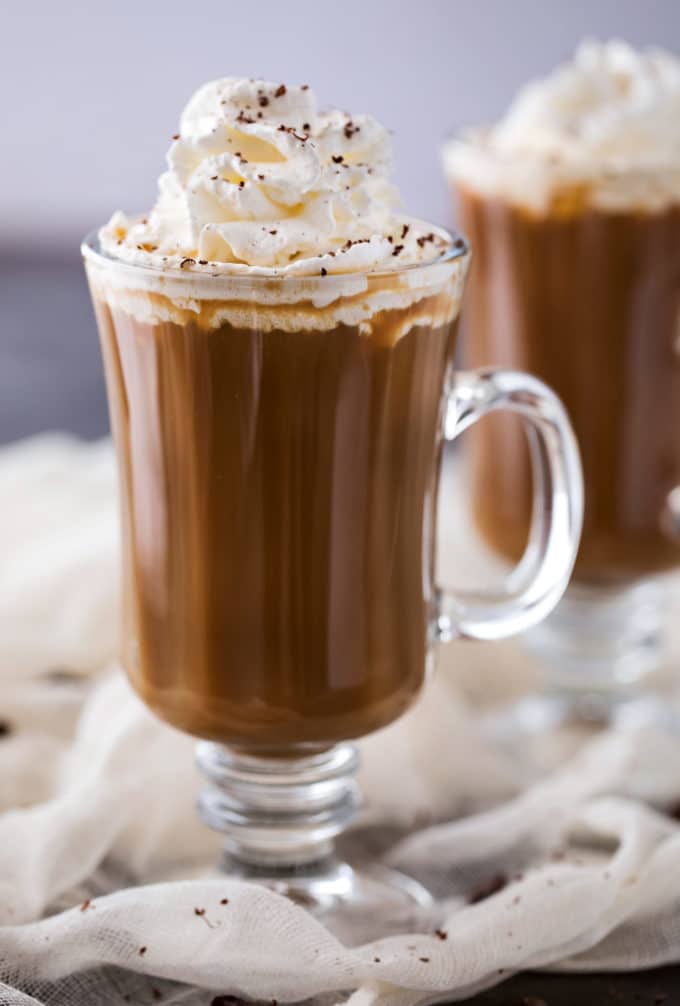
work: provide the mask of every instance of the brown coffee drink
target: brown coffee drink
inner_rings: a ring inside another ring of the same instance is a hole
[[[125,570],[125,665],[134,686],[151,709],[179,728],[205,738],[270,749],[305,743],[325,744],[366,734],[396,718],[413,700],[424,679],[433,588],[432,537],[444,394],[454,351],[456,305],[450,289],[407,306],[379,311],[360,325],[329,321],[321,331],[305,325],[305,303],[288,310],[252,307],[241,315],[233,302],[205,301],[200,315],[186,320],[159,295],[147,294],[156,314],[173,320],[146,322],[98,290],[94,277],[95,301],[105,358],[111,414],[121,464]],[[352,306],[348,298],[332,306],[338,318]],[[384,298],[393,284],[382,282]]]
[[[668,500],[680,483],[680,77],[680,60],[657,49],[638,51],[622,42],[583,42],[571,61],[521,89],[505,116],[494,126],[470,131],[447,146],[444,160],[474,257],[468,294],[464,355],[473,365],[498,365],[524,368],[550,384],[565,404],[579,441],[585,481],[584,526],[574,576],[582,583],[625,583],[680,564],[680,523]],[[476,519],[483,536],[495,550],[515,560],[526,544],[531,496],[527,445],[518,424],[489,420],[478,429],[473,453]]]
[[[525,369],[551,384],[565,403],[580,444],[585,484],[585,515],[575,577],[584,581],[635,578],[680,564],[680,540],[672,534],[667,507],[668,495],[680,482],[680,204],[656,212],[632,211],[607,212],[590,207],[576,194],[541,215],[462,186],[458,189],[463,225],[475,250],[467,297],[465,354],[471,365],[501,365]],[[528,449],[519,422],[492,416],[479,426],[471,455],[474,468],[476,523],[493,549],[515,560],[523,551],[529,525],[531,500]]]

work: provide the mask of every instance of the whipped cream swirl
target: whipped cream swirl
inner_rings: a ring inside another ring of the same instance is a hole
[[[522,87],[503,120],[492,128],[476,130],[446,146],[445,159],[451,175],[487,192],[495,192],[540,209],[562,190],[581,186],[591,204],[613,209],[631,207],[655,209],[680,199],[680,59],[658,49],[638,51],[622,41],[601,42],[582,42],[571,62],[556,69],[550,76]]]
[[[369,115],[351,115],[335,110],[319,113],[314,93],[306,85],[295,87],[259,80],[224,78],[203,85],[188,102],[167,156],[168,170],[160,177],[158,202],[147,217],[131,218],[117,212],[99,234],[103,249],[117,258],[167,269],[179,266],[193,270],[209,267],[224,271],[248,271],[301,274],[340,273],[388,268],[435,259],[448,244],[445,236],[398,213],[398,193],[390,180],[391,143],[388,131]]]

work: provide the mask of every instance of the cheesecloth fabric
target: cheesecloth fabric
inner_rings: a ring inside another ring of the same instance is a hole
[[[549,967],[571,970],[644,968],[680,959],[680,825],[672,813],[680,803],[680,737],[646,727],[585,737],[544,737],[540,756],[549,771],[537,779],[485,739],[482,711],[530,686],[535,674],[515,644],[453,644],[441,653],[440,670],[412,711],[386,730],[362,741],[361,783],[367,804],[351,841],[387,845],[389,860],[428,884],[441,902],[441,932],[417,933],[346,949],[304,910],[266,890],[227,878],[150,883],[174,871],[188,875],[218,856],[219,840],[198,821],[192,807],[200,787],[191,740],[157,721],[135,697],[115,664],[119,584],[114,463],[109,442],[90,445],[53,434],[0,450],[0,1004],[209,1004],[230,996],[263,1001],[401,1005],[460,1000],[520,969]],[[459,475],[454,464],[443,481],[443,565],[462,575],[493,575],[492,562],[464,555],[454,542],[469,539]],[[668,665],[658,687],[668,687],[677,659],[677,604],[670,607]]]

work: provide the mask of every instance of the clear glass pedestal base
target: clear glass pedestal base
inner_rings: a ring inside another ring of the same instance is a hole
[[[661,577],[622,586],[570,586],[554,612],[544,622],[524,634],[521,641],[527,654],[540,670],[542,690],[486,717],[485,734],[517,764],[524,767],[529,778],[556,767],[603,728],[630,729],[652,727],[669,732],[680,732],[680,712],[667,682],[662,683],[659,674],[662,661],[666,589]]]
[[[262,884],[311,912],[346,946],[356,945],[399,933],[432,931],[436,924],[433,899],[423,886],[400,872],[379,864],[372,864],[357,869],[334,858],[306,866],[276,871],[254,867],[225,856],[222,867],[230,876]]]
[[[333,839],[345,830],[359,808],[359,793],[354,777],[359,760],[354,746],[346,743],[327,750],[302,751],[286,757],[252,755],[207,742],[197,744],[197,761],[210,784],[199,799],[198,812],[206,824],[225,835],[222,870],[231,876],[264,885],[310,911],[346,945],[354,945],[397,933],[429,931],[436,925],[433,898],[417,881],[376,862],[355,868],[335,858]]]

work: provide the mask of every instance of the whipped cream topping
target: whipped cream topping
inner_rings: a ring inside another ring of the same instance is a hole
[[[188,102],[167,156],[168,170],[160,177],[157,203],[147,217],[130,218],[118,211],[99,233],[104,252],[130,263],[195,271],[314,275],[388,269],[436,259],[447,246],[447,238],[432,228],[414,223],[398,212],[398,194],[390,180],[391,143],[388,131],[369,115],[351,115],[335,110],[319,113],[315,95],[306,85],[293,87],[261,80],[226,78],[204,84]]]
[[[634,207],[653,210],[680,200],[680,59],[658,49],[638,51],[620,40],[605,43],[585,42],[578,48],[572,61],[542,80],[531,82],[521,89],[502,121],[488,129],[473,130],[445,147],[445,161],[451,177],[487,194],[498,194],[536,209],[545,209],[564,191],[580,189],[585,203],[613,210]]]

